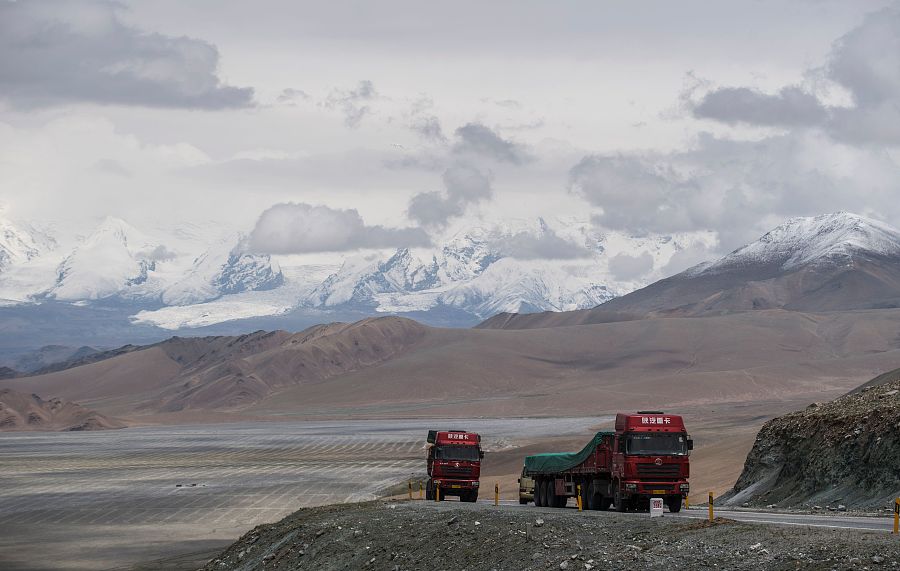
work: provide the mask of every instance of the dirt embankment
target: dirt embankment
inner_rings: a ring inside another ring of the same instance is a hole
[[[900,472],[897,461],[900,456],[900,380],[879,384],[869,384],[861,390],[824,404],[814,403],[804,410],[785,415],[767,422],[760,431],[733,491],[724,498],[728,504],[757,506],[774,504],[779,507],[837,507],[880,508],[889,507],[900,493]]]
[[[204,567],[205,571],[240,570],[334,570],[361,569],[403,571],[426,570],[616,570],[655,569],[808,570],[896,568],[900,561],[895,538],[885,534],[848,534],[821,528],[772,527],[719,520],[713,523],[669,517],[654,519],[609,513],[598,516],[569,509],[547,513],[530,509],[505,509],[483,504],[470,505],[417,502],[373,502],[301,510],[277,523],[256,527]]]

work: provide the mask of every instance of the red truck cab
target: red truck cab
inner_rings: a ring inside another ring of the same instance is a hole
[[[480,446],[481,438],[479,434],[462,430],[446,431],[431,430],[428,434],[427,469],[428,479],[426,485],[426,496],[428,500],[443,499],[448,496],[455,496],[466,502],[475,502],[478,498],[481,459],[485,456]]]
[[[680,511],[683,497],[689,492],[689,453],[693,446],[687,433],[681,416],[667,414],[657,411],[640,411],[636,414],[617,414],[615,427],[616,435],[612,469],[613,487],[616,497],[612,502],[620,509],[648,502],[650,497],[663,497],[671,512]]]

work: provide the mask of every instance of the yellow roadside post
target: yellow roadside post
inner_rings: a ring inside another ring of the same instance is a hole
[[[894,510],[894,515],[893,534],[896,535],[900,534],[900,497],[895,499]]]
[[[576,501],[577,507],[579,512],[583,511],[583,506],[581,488],[581,484],[577,485],[577,492]]]
[[[686,510],[689,509],[689,494],[685,494],[685,506],[684,506]]]
[[[412,500],[413,498],[412,483],[411,481],[412,480],[408,481],[408,492],[409,500]]]
[[[438,502],[440,501],[440,483],[436,481],[435,486],[435,501]]]
[[[423,498],[423,485],[421,481],[419,483],[419,500],[422,500]]]
[[[495,482],[495,493],[494,504],[495,506],[499,506],[499,482]]]
[[[710,490],[708,498],[708,518],[710,522],[713,522],[714,518],[713,492]]]

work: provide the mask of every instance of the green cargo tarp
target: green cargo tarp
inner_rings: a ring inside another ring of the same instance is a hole
[[[525,461],[525,470],[527,474],[542,473],[555,473],[567,470],[576,467],[587,459],[594,451],[601,441],[604,436],[614,436],[615,432],[598,432],[588,444],[580,451],[576,453],[549,453],[526,456]]]

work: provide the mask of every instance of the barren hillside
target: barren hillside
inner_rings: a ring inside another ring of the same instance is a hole
[[[71,402],[64,402],[57,398],[46,401],[35,395],[22,393],[8,389],[0,389],[0,431],[55,430],[59,431],[94,430],[121,428],[125,426],[122,422],[107,417],[97,412]]]

